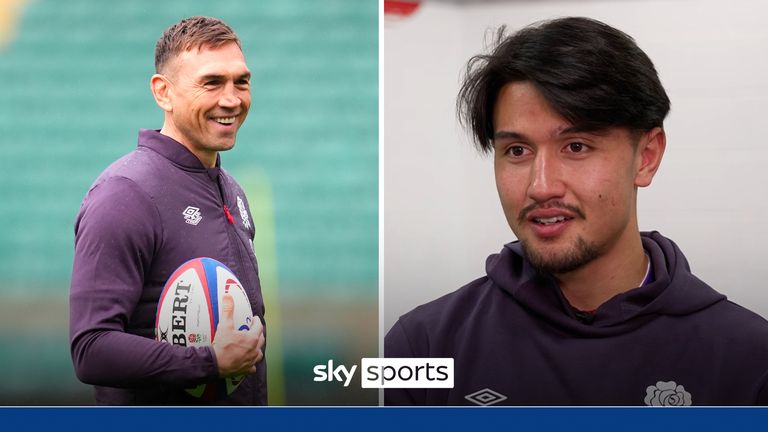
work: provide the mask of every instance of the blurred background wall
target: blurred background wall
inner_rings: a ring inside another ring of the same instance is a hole
[[[75,379],[68,347],[68,293],[73,251],[73,222],[82,199],[92,181],[113,160],[135,148],[138,128],[161,128],[163,115],[153,100],[147,83],[153,71],[154,44],[166,27],[189,15],[209,15],[224,19],[239,34],[253,78],[253,104],[235,149],[222,155],[222,164],[237,178],[249,196],[256,226],[256,246],[267,307],[271,404],[377,404],[377,392],[334,383],[314,383],[312,367],[329,359],[349,364],[377,354],[378,175],[377,162],[378,5],[376,0],[172,1],[0,0],[0,145],[3,167],[0,171],[0,339],[0,404],[92,404],[91,389]]]
[[[768,209],[764,196],[768,178],[768,144],[763,123],[768,111],[768,3],[752,0],[546,0],[540,1],[434,0],[421,2],[412,14],[405,17],[388,16],[384,26],[384,75],[383,270],[383,327],[386,332],[400,315],[418,305],[452,291],[485,274],[485,258],[515,239],[502,214],[493,177],[492,157],[478,155],[455,119],[455,99],[468,58],[484,51],[491,30],[506,24],[510,33],[536,21],[571,15],[592,17],[607,22],[632,36],[655,64],[673,105],[665,125],[668,141],[665,158],[651,187],[638,191],[639,222],[641,230],[656,230],[676,241],[689,260],[694,273],[738,303],[768,318],[768,268],[762,259],[768,255],[768,226],[762,218]]]

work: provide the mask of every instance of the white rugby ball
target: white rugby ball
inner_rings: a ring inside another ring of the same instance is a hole
[[[234,300],[234,327],[239,330],[249,330],[254,319],[248,297],[240,282],[230,269],[220,262],[211,258],[202,257],[193,259],[183,264],[171,275],[161,294],[158,306],[155,329],[156,340],[175,345],[197,347],[212,345],[221,312],[220,304],[225,293],[231,294]],[[193,396],[209,400],[220,399],[232,393],[240,384],[246,376],[238,376],[208,382],[186,391]]]

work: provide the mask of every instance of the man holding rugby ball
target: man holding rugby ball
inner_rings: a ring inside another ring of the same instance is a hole
[[[264,308],[253,245],[254,228],[245,194],[236,181],[221,167],[219,152],[231,149],[250,108],[250,74],[237,36],[227,24],[215,18],[191,17],[169,27],[157,42],[155,56],[156,74],[151,77],[150,88],[158,105],[164,112],[164,122],[161,130],[140,130],[137,149],[113,163],[94,182],[83,201],[75,226],[75,253],[70,294],[70,342],[75,371],[81,381],[95,385],[95,397],[98,404],[179,405],[210,403],[190,396],[184,390],[219,378],[247,374],[247,378],[232,394],[211,403],[227,405],[266,405],[266,367],[263,361],[265,337],[263,326]],[[225,297],[223,317],[211,347],[193,348],[154,341],[155,313],[162,288],[176,267],[195,257],[211,257],[225,264],[237,275],[247,293],[255,318],[249,331],[235,331],[231,325],[232,297]]]

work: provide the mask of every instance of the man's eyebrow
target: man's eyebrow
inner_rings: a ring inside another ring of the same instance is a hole
[[[560,130],[557,133],[559,136],[576,133],[585,133],[598,136],[605,135],[606,129],[597,127],[584,125],[572,125],[574,126],[567,127]]]
[[[493,138],[494,140],[505,139],[513,139],[517,140],[528,141],[528,137],[524,134],[514,131],[496,131]]]
[[[582,125],[574,125],[553,131],[553,137],[558,137],[570,134],[582,133],[600,136],[606,133],[605,129]],[[502,139],[510,140],[531,141],[529,137],[521,132],[513,131],[495,131],[493,138],[495,140],[504,140]]]
[[[204,82],[212,80],[226,80],[227,76],[223,74],[206,74],[199,77],[199,82]],[[237,79],[245,79],[247,80],[251,78],[251,74],[249,71],[238,76]]]

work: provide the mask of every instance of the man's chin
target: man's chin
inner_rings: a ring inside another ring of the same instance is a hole
[[[595,246],[588,243],[580,237],[568,244],[559,244],[562,242],[544,242],[521,240],[524,253],[530,264],[540,272],[551,274],[559,274],[568,273],[584,266],[599,256],[599,252]]]
[[[214,150],[218,152],[224,152],[233,149],[235,145],[235,141],[233,140],[234,141],[229,141],[219,142],[211,146],[212,150]]]

